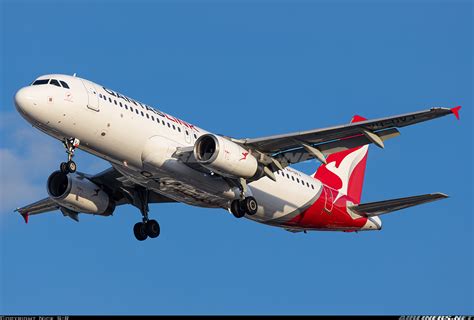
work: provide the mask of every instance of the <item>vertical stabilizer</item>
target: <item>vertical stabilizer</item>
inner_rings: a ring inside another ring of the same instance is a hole
[[[369,145],[362,146],[331,154],[326,159],[327,164],[322,164],[313,176],[327,186],[331,188],[339,191],[339,196],[343,195],[347,195],[353,203],[357,204],[360,203],[363,184],[366,166]],[[351,122],[365,121],[365,118],[355,115]]]

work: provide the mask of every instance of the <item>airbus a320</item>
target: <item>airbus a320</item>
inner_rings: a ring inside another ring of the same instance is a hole
[[[130,204],[139,209],[142,219],[132,227],[136,238],[141,241],[160,236],[160,224],[149,216],[149,203],[180,202],[194,206],[225,209],[237,218],[246,218],[293,232],[320,231],[344,231],[349,232],[382,229],[380,215],[412,206],[445,198],[444,193],[434,193],[369,203],[360,203],[369,144],[374,144],[383,149],[385,141],[399,135],[399,128],[451,114],[459,118],[459,108],[437,108],[400,115],[370,120],[357,115],[347,124],[327,128],[255,138],[236,138],[215,134],[103,86],[75,76],[52,74],[39,77],[30,85],[20,89],[14,96],[14,102],[18,111],[32,126],[62,142],[68,156],[47,179],[47,198],[17,209],[27,223],[29,216],[59,210],[63,215],[78,221],[78,213],[111,216],[118,205]],[[78,148],[110,162],[111,167],[103,172],[92,174],[79,172],[73,158]],[[321,164],[312,176],[291,168],[290,165],[316,158]]]

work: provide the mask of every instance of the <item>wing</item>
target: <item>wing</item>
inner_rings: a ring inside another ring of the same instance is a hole
[[[382,148],[384,147],[384,141],[399,135],[398,128],[404,127],[448,115],[452,113],[459,119],[460,106],[453,108],[434,108],[427,110],[371,120],[366,120],[360,117],[356,118],[349,124],[300,132],[250,139],[237,139],[229,137],[225,137],[250,151],[258,160],[263,167],[263,174],[273,180],[276,179],[273,173],[291,164],[305,161],[314,158],[326,164],[326,155],[373,143]],[[193,152],[194,146],[177,148],[173,156],[192,168],[207,173],[211,172],[195,160]],[[242,179],[225,179],[233,186],[240,186],[244,188],[243,184],[254,180],[258,180],[261,176],[246,181]]]
[[[421,111],[371,120],[360,121],[349,124],[326,128],[265,137],[252,139],[233,140],[243,145],[280,159],[286,157],[290,153],[300,153],[315,157],[324,162],[323,155],[326,155],[370,143],[374,143],[380,147],[384,146],[383,141],[396,136],[399,134],[397,128],[408,126],[447,115],[453,113],[459,120],[459,111],[460,107],[450,109],[446,108],[433,108],[429,110]],[[292,157],[296,159],[286,159],[288,163],[293,163],[308,160],[308,157]]]
[[[140,187],[128,179],[112,167],[94,175],[90,175],[78,172],[77,174],[82,175],[103,188],[116,203],[117,206],[127,204],[138,205],[137,198],[136,189]],[[62,212],[64,216],[68,216],[77,221],[77,213],[62,207],[48,197],[23,207],[16,209],[15,212],[19,212],[28,223],[28,216],[54,211],[59,209]],[[155,192],[150,192],[149,197],[149,203],[158,203],[175,202],[175,201]]]
[[[436,193],[432,194],[428,194],[417,196],[413,196],[409,197],[375,202],[363,204],[354,205],[347,208],[355,212],[360,215],[369,217],[376,216],[398,210],[404,209],[409,207],[434,201],[442,199],[449,197],[442,193]]]
[[[52,200],[48,197],[48,198],[43,199],[33,203],[21,208],[16,209],[15,212],[19,212],[23,217],[24,219],[27,224],[28,220],[29,215],[34,215],[47,212],[53,211],[59,209],[59,205]]]

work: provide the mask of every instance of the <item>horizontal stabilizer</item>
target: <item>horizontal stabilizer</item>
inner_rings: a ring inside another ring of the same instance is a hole
[[[432,194],[428,194],[388,200],[381,201],[363,204],[348,206],[348,209],[362,216],[371,217],[376,216],[403,209],[417,205],[434,201],[442,199],[449,197],[442,193],[434,193]]]

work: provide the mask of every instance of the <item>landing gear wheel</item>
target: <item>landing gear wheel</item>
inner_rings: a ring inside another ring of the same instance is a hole
[[[258,207],[258,205],[256,199],[253,197],[248,197],[243,200],[242,206],[245,210],[247,214],[252,215],[256,214]]]
[[[62,162],[60,165],[60,171],[65,174],[69,173],[68,172],[68,166],[66,162]]]
[[[155,220],[150,220],[145,223],[146,234],[151,238],[155,238],[159,236],[160,234],[160,227],[157,221]]]
[[[72,161],[68,161],[66,164],[68,172],[73,173],[76,171],[77,167],[74,161],[70,160]]]
[[[244,217],[246,212],[243,209],[241,205],[241,201],[239,200],[233,200],[231,204],[231,211],[235,218],[240,218]]]
[[[146,240],[148,236],[147,233],[145,224],[141,222],[137,223],[136,223],[133,229],[134,233],[135,236],[137,240],[142,241]]]

